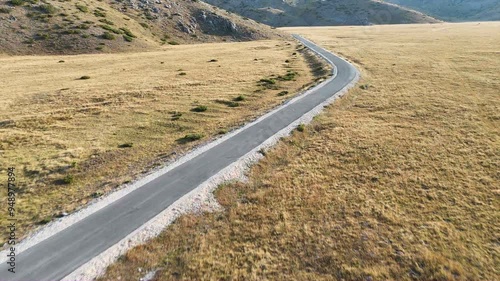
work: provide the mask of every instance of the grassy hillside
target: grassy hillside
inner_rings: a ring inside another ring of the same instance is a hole
[[[353,61],[362,72],[362,80],[358,87],[333,105],[302,132],[297,131],[266,155],[265,159],[250,171],[248,183],[229,184],[220,188],[216,196],[226,210],[210,214],[185,216],[150,243],[131,250],[112,266],[101,280],[137,280],[150,270],[157,270],[154,280],[466,280],[496,280],[498,276],[498,234],[500,230],[499,198],[500,134],[498,124],[500,117],[500,82],[498,78],[500,33],[500,23],[484,23],[333,28],[301,28],[287,30],[303,35]]]
[[[18,229],[16,235],[22,236],[36,225],[42,225],[87,203],[161,165],[178,157],[192,147],[243,124],[293,96],[296,92],[327,73],[326,69],[312,73],[308,64],[314,64],[314,57],[307,53],[297,51],[293,42],[274,40],[242,43],[227,43],[175,46],[167,46],[155,51],[132,53],[62,56],[16,56],[0,58],[0,182],[7,182],[6,167],[16,167],[19,184],[16,214]],[[259,80],[273,78],[276,82],[272,85],[263,85]],[[6,204],[6,188],[0,191],[0,202]],[[0,225],[6,225],[7,216],[4,211],[0,216]],[[280,79],[279,75],[291,78],[286,80]],[[315,69],[322,65],[310,65]],[[1,243],[6,237],[0,237]]]
[[[415,9],[447,21],[496,21],[500,20],[500,1],[496,0],[443,0],[439,1],[431,0],[384,0],[388,2],[401,5]]]
[[[286,1],[278,0],[257,0],[253,1],[243,0],[206,0],[206,2],[266,24],[274,26],[314,26],[347,25],[393,24],[408,23],[427,23],[438,22],[433,18],[419,12],[384,2],[372,0],[347,0],[329,1],[307,0],[290,0]]]
[[[124,51],[140,51],[166,44],[178,44],[208,42],[235,41],[276,38],[280,36],[268,27],[240,17],[198,1],[162,0],[151,1],[69,0],[65,1],[45,0],[0,0],[0,53],[15,54],[70,54]]]

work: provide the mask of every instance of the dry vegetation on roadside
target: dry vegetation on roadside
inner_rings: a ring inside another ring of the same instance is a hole
[[[500,229],[499,214],[499,163],[500,82],[498,75],[500,64],[498,23],[290,29],[354,60],[363,73],[363,79],[358,87],[336,103],[302,132],[296,132],[267,154],[266,158],[251,170],[248,183],[235,183],[221,187],[216,194],[225,211],[218,213],[184,216],[157,238],[147,244],[131,250],[112,266],[101,280],[137,280],[150,270],[158,270],[154,280],[490,280],[498,279]]]
[[[16,168],[19,185],[17,192],[16,217],[18,221],[18,236],[23,236],[34,224],[45,224],[62,213],[69,212],[129,181],[161,164],[174,159],[192,147],[241,125],[293,96],[296,92],[319,78],[313,71],[314,58],[299,49],[295,42],[273,41],[256,41],[258,42],[212,44],[171,47],[145,53],[100,55],[0,57],[0,168],[0,182],[6,182],[6,168],[12,166]],[[1,189],[1,202],[6,203],[6,189]],[[0,224],[6,226],[6,214],[1,213]],[[271,85],[259,82],[262,78],[275,82]],[[278,95],[286,90],[288,95]]]

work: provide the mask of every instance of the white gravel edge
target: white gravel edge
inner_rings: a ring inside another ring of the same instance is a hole
[[[263,157],[259,150],[270,148],[282,138],[287,136],[300,124],[307,124],[327,106],[343,95],[358,82],[360,75],[358,71],[353,81],[336,94],[322,103],[258,146],[181,198],[159,214],[114,245],[74,271],[63,279],[65,281],[92,280],[104,273],[106,268],[114,262],[129,249],[157,236],[180,215],[190,212],[216,211],[220,206],[213,196],[213,191],[222,183],[233,180],[241,180],[245,178],[245,173],[252,164],[258,161]],[[16,246],[17,256],[22,252],[61,231],[123,197],[129,193],[206,151],[237,134],[243,130],[257,123],[285,107],[301,99],[312,92],[322,87],[336,77],[336,66],[329,60],[317,52],[334,67],[334,76],[326,80],[317,86],[301,94],[250,123],[214,141],[195,149],[176,161],[161,168],[145,177],[125,186],[121,189],[97,200],[86,207],[68,216],[52,222],[31,235]],[[0,262],[6,262],[7,249],[0,252]]]

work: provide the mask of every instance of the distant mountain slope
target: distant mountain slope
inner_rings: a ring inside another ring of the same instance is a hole
[[[199,42],[247,40],[268,38],[280,36],[277,32],[268,27],[198,1],[170,0],[67,0],[63,1],[47,0],[0,0],[0,53],[15,54],[71,54],[136,50],[142,50],[162,44],[177,44]]]
[[[500,0],[386,0],[384,1],[413,8],[444,20],[449,21],[489,21],[500,20]]]
[[[206,0],[204,1],[214,5],[266,24],[274,26],[311,26],[334,25],[358,25],[381,24],[418,23],[427,23],[438,22],[436,19],[418,12],[392,4],[374,0],[332,0],[328,1],[320,0]]]

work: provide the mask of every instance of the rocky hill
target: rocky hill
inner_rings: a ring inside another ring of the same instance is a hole
[[[419,12],[392,4],[374,0],[331,0],[327,1],[323,0],[205,0],[206,2],[241,15],[272,26],[311,26],[334,25],[359,25],[382,24],[417,23],[429,23],[438,22],[438,20]]]
[[[266,26],[199,1],[189,0],[69,0],[62,1],[46,0],[0,0],[0,53],[15,54],[70,54],[144,50],[163,44],[180,44],[200,42],[227,41],[239,41],[279,37],[279,33]]]
[[[442,0],[438,1],[434,0],[385,0],[388,2],[407,6],[447,21],[491,21],[500,20],[500,0]]]

